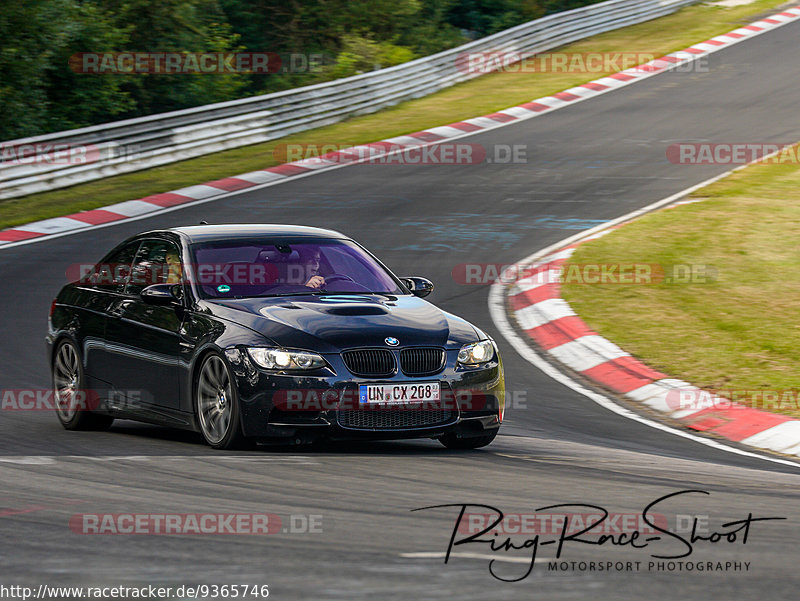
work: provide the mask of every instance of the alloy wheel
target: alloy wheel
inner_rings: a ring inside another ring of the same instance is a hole
[[[228,371],[222,359],[215,355],[211,355],[205,361],[200,371],[197,391],[199,420],[202,431],[207,441],[212,445],[219,444],[225,437],[228,432],[232,419],[234,398]]]

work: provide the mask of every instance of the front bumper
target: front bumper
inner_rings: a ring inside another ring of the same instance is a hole
[[[399,374],[389,378],[373,379],[354,377],[336,355],[325,357],[333,368],[316,375],[270,373],[254,365],[244,349],[231,349],[226,353],[235,374],[240,404],[242,425],[245,436],[260,439],[280,439],[292,442],[308,442],[318,439],[378,439],[435,438],[451,432],[460,437],[478,436],[497,430],[502,422],[505,394],[503,366],[499,354],[490,362],[479,367],[465,367],[456,364],[457,351],[447,351],[445,368],[434,376],[410,377]],[[366,408],[358,403],[358,388],[360,384],[391,384],[439,382],[441,389],[441,400],[379,409]]]

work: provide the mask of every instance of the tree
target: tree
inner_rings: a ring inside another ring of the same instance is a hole
[[[553,12],[591,3],[596,0],[0,0],[0,141],[189,107],[291,88],[403,63],[419,56],[425,56]],[[309,55],[323,56],[323,68],[264,74],[229,73],[199,74],[110,73],[86,74],[71,61],[80,53],[117,53],[121,52],[184,53],[233,52],[241,50],[275,53],[282,55],[303,54],[306,60],[291,64],[310,65]]]
[[[102,7],[89,2],[73,4],[70,8],[70,18],[60,26],[60,34],[63,44],[53,50],[52,60],[47,70],[47,77],[42,83],[49,102],[49,107],[46,127],[49,131],[74,128],[106,122],[117,116],[131,112],[136,105],[135,101],[124,88],[124,78],[114,74],[82,74],[74,59],[78,53],[90,50],[94,52],[105,52],[124,47],[128,42],[128,28],[117,28],[112,18]]]
[[[0,6],[0,38],[3,42],[0,52],[0,141],[39,134],[48,131],[78,127],[106,121],[130,109],[132,105],[118,77],[79,75],[70,69],[70,56],[77,51],[92,48],[108,49],[126,41],[126,32],[118,30],[100,7],[74,0],[27,0],[23,3],[11,0]]]
[[[179,52],[192,53],[215,52],[232,52],[242,49],[238,42],[239,36],[233,32],[216,0],[104,0],[100,0],[113,15],[116,26],[128,32],[128,47],[116,49],[134,52]],[[116,76],[124,80],[122,86],[136,104],[130,116],[151,114],[236,98],[247,82],[247,76],[239,73],[187,74],[151,74],[134,73]]]

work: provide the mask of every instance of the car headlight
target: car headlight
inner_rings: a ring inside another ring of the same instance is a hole
[[[482,341],[465,345],[460,350],[457,359],[458,363],[469,365],[476,365],[490,361],[494,356],[494,348],[491,340]]]
[[[320,355],[313,353],[301,351],[292,351],[276,348],[257,348],[248,348],[248,353],[255,363],[260,366],[267,369],[284,370],[309,370],[326,366],[326,362]]]

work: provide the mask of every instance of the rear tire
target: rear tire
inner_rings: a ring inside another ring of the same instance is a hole
[[[75,344],[68,340],[64,340],[57,346],[52,365],[52,379],[53,395],[56,415],[64,428],[68,430],[107,430],[114,421],[114,417],[92,413],[89,409],[83,369],[79,352]]]
[[[234,449],[244,447],[245,439],[242,433],[238,397],[231,372],[222,356],[216,353],[211,353],[204,358],[198,371],[195,389],[195,410],[200,431],[207,444],[216,449]]]
[[[489,445],[495,438],[497,434],[497,430],[488,434],[471,437],[459,438],[452,434],[447,434],[438,439],[446,448],[456,450],[468,450],[480,448]]]

